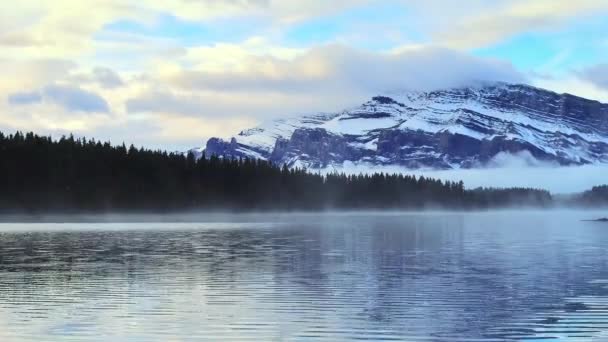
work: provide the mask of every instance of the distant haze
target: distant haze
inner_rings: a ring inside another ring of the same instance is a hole
[[[397,167],[390,166],[386,167],[352,166],[352,165],[336,171],[343,171],[351,174],[380,172],[397,173],[403,173],[454,181],[463,181],[466,188],[487,187],[511,187],[542,188],[558,194],[565,194],[585,191],[597,185],[608,184],[608,165],[589,165],[565,167],[536,166],[513,165],[490,168],[444,170],[407,170]]]
[[[414,172],[416,174],[439,178],[445,180],[463,180],[467,188],[484,187],[526,187],[547,189],[553,193],[572,193],[585,191],[597,185],[608,183],[608,166],[602,165],[587,165],[583,166],[563,167],[556,168],[542,167],[515,167],[499,168],[447,170],[448,171]]]

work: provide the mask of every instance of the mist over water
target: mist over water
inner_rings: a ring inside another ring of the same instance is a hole
[[[530,339],[602,341],[608,337],[608,224],[581,221],[607,215],[597,211],[499,211],[470,213],[367,213],[200,215],[154,223],[122,216],[100,222],[44,223],[0,223],[0,341],[68,340],[73,341],[216,341],[253,340],[257,341],[302,340],[512,341]]]

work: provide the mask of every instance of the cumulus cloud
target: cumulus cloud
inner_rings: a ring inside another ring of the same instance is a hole
[[[520,82],[525,79],[507,62],[473,57],[461,52],[440,48],[410,48],[389,52],[368,52],[339,45],[329,45],[314,48],[291,59],[272,56],[244,55],[236,62],[226,65],[209,64],[205,61],[192,68],[181,68],[177,66],[172,70],[153,75],[149,81],[160,86],[153,86],[140,92],[126,101],[127,112],[147,112],[176,113],[193,116],[210,117],[220,115],[225,117],[246,116],[259,120],[319,111],[335,111],[359,104],[377,94],[410,89],[427,90],[465,85],[480,81],[497,81]]]
[[[339,45],[329,45],[315,48],[289,61],[270,56],[247,56],[240,61],[236,72],[223,67],[207,70],[206,65],[201,66],[202,70],[184,70],[166,76],[165,81],[186,89],[195,89],[225,91],[246,91],[261,92],[265,91],[305,93],[314,90],[322,89],[328,91],[346,88],[358,93],[374,93],[408,88],[419,89],[430,89],[465,85],[472,82],[489,80],[494,81],[521,82],[525,78],[508,63],[496,60],[477,58],[467,54],[443,48],[427,47],[405,48],[395,52],[370,52]]]
[[[197,135],[196,145],[200,145],[204,139],[214,136],[228,137],[246,128],[252,127],[261,121],[314,112],[338,111],[362,103],[378,93],[408,89],[430,89],[462,85],[472,82],[487,80],[498,80],[518,82],[525,78],[508,63],[489,59],[477,58],[461,52],[440,48],[403,48],[396,51],[374,53],[338,45],[327,45],[304,51],[294,56],[277,55],[273,56],[244,53],[227,64],[219,64],[204,58],[214,54],[210,53],[197,58],[199,53],[186,55],[186,63],[177,63],[168,67],[157,67],[158,73],[151,73],[139,78],[140,87],[125,87],[134,91],[125,100],[124,107],[128,115],[144,115],[150,120],[162,121],[160,135],[192,139]],[[175,127],[170,132],[167,127]]]
[[[38,103],[44,101],[59,105],[69,111],[90,112],[96,112],[105,113],[109,112],[109,107],[104,98],[92,92],[75,87],[60,85],[48,85],[39,91],[29,92],[19,92],[9,95],[8,102],[14,105],[26,105]]]

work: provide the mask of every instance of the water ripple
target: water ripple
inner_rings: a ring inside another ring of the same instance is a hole
[[[190,341],[209,340],[296,341],[307,340],[330,341],[362,340],[385,341],[529,341],[550,340],[599,341],[608,339],[608,231],[567,216],[450,215],[356,216],[246,224],[155,224],[152,228],[134,224],[111,225],[108,230],[97,224],[70,224],[65,230],[55,225],[47,232],[38,225],[30,229],[0,226],[0,304],[0,341],[64,340],[69,341]]]

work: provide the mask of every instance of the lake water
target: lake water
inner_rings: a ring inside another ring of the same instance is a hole
[[[357,214],[238,215],[234,216],[172,217],[179,222],[136,223],[137,219],[125,219],[128,223],[57,223],[0,223],[0,341],[278,341],[400,340],[407,341],[502,341],[543,340],[608,341],[608,224],[580,221],[604,215],[596,212],[504,212],[489,213]]]

